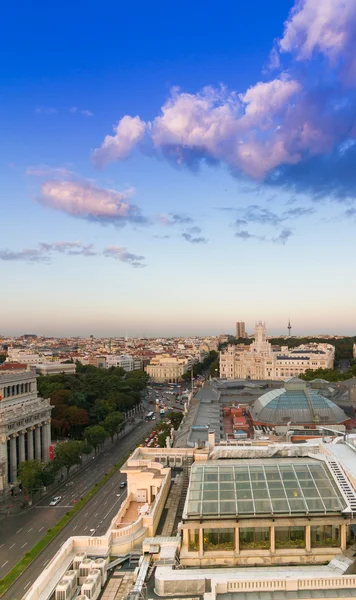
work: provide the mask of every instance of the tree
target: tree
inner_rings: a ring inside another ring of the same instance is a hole
[[[169,414],[169,418],[174,429],[177,430],[184,416],[182,412],[173,412]]]
[[[91,427],[87,427],[84,431],[84,438],[88,444],[94,447],[95,453],[97,453],[97,449],[105,440],[108,436],[108,432],[104,428],[103,426],[99,425],[95,425]]]
[[[124,419],[123,415],[119,412],[113,412],[106,417],[103,423],[104,429],[107,431],[111,438],[113,444],[114,435],[118,434],[122,428],[123,423]]]
[[[43,467],[42,463],[38,460],[31,460],[22,462],[19,466],[18,473],[18,478],[21,483],[24,490],[31,496],[42,485],[41,476]]]
[[[89,425],[89,416],[87,410],[80,408],[76,406],[69,406],[66,411],[66,418],[69,424],[71,432],[74,434],[74,437],[78,437],[82,432],[85,426]]]
[[[6,358],[6,354],[0,354],[0,364],[5,362]]]
[[[55,450],[55,459],[60,466],[67,468],[67,477],[68,477],[70,469],[73,466],[81,463],[81,456],[83,448],[83,442],[77,441],[69,441],[65,442],[62,442],[56,445]]]

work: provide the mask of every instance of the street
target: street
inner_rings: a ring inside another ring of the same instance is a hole
[[[152,423],[143,422],[123,438],[115,443],[71,479],[56,490],[54,495],[63,497],[59,505],[50,508],[51,497],[45,498],[36,505],[22,513],[7,517],[0,521],[1,527],[0,550],[0,579],[4,576],[23,556],[33,545],[41,539],[48,529],[52,527],[84,494],[88,492],[115,463],[133,450],[146,434],[152,430]],[[64,536],[63,540],[68,538],[72,534],[86,534],[90,528],[98,530],[99,535],[104,532],[119,505],[123,497],[118,498],[119,488],[119,483],[124,477],[118,472],[88,503],[63,530]],[[52,549],[51,557],[61,544],[57,540],[59,536],[50,545]],[[40,572],[44,562],[42,554],[35,562]],[[9,594],[8,598],[14,600],[14,595]],[[22,590],[20,597],[24,594]],[[100,506],[100,510],[95,509]]]

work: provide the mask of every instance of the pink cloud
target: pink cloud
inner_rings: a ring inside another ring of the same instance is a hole
[[[255,83],[243,93],[229,92],[223,85],[219,88],[207,87],[196,93],[182,92],[175,87],[156,117],[145,123],[138,117],[124,116],[116,127],[115,136],[106,136],[102,145],[94,154],[94,160],[101,164],[127,157],[146,135],[156,153],[179,165],[185,164],[196,169],[201,161],[222,162],[236,172],[261,180],[278,167],[294,165],[315,156],[328,154],[347,138],[355,137],[354,118],[356,99],[347,93],[342,83],[351,87],[356,85],[356,58],[354,49],[356,38],[356,0],[297,0],[285,24],[283,37],[274,41],[270,66],[281,71],[281,57],[288,53],[289,67],[268,81]],[[311,76],[308,68],[300,69],[300,61],[312,61],[317,54],[322,54],[327,60],[316,60],[316,67],[322,73]]]
[[[119,121],[118,125],[114,128],[115,134],[111,136],[107,134],[100,148],[96,149],[93,155],[94,163],[99,167],[115,160],[121,160],[127,157],[138,143],[144,136],[146,129],[146,124],[138,116],[132,117],[126,115]]]
[[[51,208],[59,210],[72,216],[105,222],[110,222],[118,224],[123,224],[126,222],[145,222],[138,207],[130,203],[130,199],[134,193],[134,189],[129,189],[122,192],[101,188],[88,181],[68,180],[50,180],[43,183],[41,190],[41,194],[37,199],[38,202]]]

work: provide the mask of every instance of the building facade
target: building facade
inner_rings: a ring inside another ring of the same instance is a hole
[[[275,352],[266,337],[266,325],[260,321],[255,325],[255,341],[249,346],[241,346],[228,345],[226,349],[220,353],[220,377],[230,379],[273,380],[283,380],[303,373],[308,369],[316,370],[320,368],[324,369],[333,367],[335,350],[334,346],[327,344],[308,344],[289,349],[285,346]]]
[[[29,368],[27,370],[13,371],[0,370],[0,495],[6,492],[17,485],[17,473],[20,463],[26,460],[38,459],[45,462],[49,460],[49,447],[51,443],[51,429],[50,424],[51,408],[49,400],[38,397],[36,375],[35,371]]]
[[[152,380],[159,382],[167,382],[174,383],[180,381],[184,373],[188,371],[191,366],[191,362],[186,358],[171,357],[163,355],[158,357],[153,358],[146,367],[145,370]]]

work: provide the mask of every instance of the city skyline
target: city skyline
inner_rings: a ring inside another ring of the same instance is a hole
[[[354,53],[356,10],[353,1],[316,3],[311,0],[265,3],[259,0],[242,7],[227,1],[210,13],[200,0],[193,5],[183,2],[179,15],[172,9],[138,3],[135,15],[129,6],[108,5],[93,13],[64,2],[63,13],[54,20],[46,4],[33,15],[31,8],[23,5],[20,23],[14,7],[7,7],[8,26],[0,44],[6,59],[2,76],[0,167],[2,186],[2,236],[0,248],[3,317],[0,328],[8,336],[31,330],[48,335],[148,335],[193,335],[233,332],[236,318],[243,318],[250,333],[255,320],[263,316],[271,333],[285,333],[290,315],[293,334],[355,334],[356,287],[348,264],[355,248],[355,159],[356,71]]]
[[[213,328],[176,331],[172,325],[171,332],[139,331],[120,331],[115,329],[95,332],[95,327],[85,332],[77,333],[73,330],[59,332],[54,327],[52,331],[45,332],[41,329],[33,330],[29,328],[25,329],[11,330],[5,327],[0,330],[0,336],[19,338],[30,333],[38,337],[69,338],[88,338],[92,335],[96,338],[110,339],[121,338],[119,339],[162,338],[208,337],[215,337],[221,335],[229,335],[236,337],[235,324],[234,322],[218,328],[215,324]],[[306,328],[298,325],[292,327],[293,332],[290,336],[291,338],[304,336],[308,337],[327,336],[336,336],[355,337],[356,333],[352,328],[348,329],[335,329],[331,326],[326,326],[320,329]],[[267,337],[289,337],[288,327],[281,325],[269,326],[269,324],[263,317],[267,330]],[[254,319],[246,322],[246,332],[248,338],[253,336],[255,325],[259,319]]]

